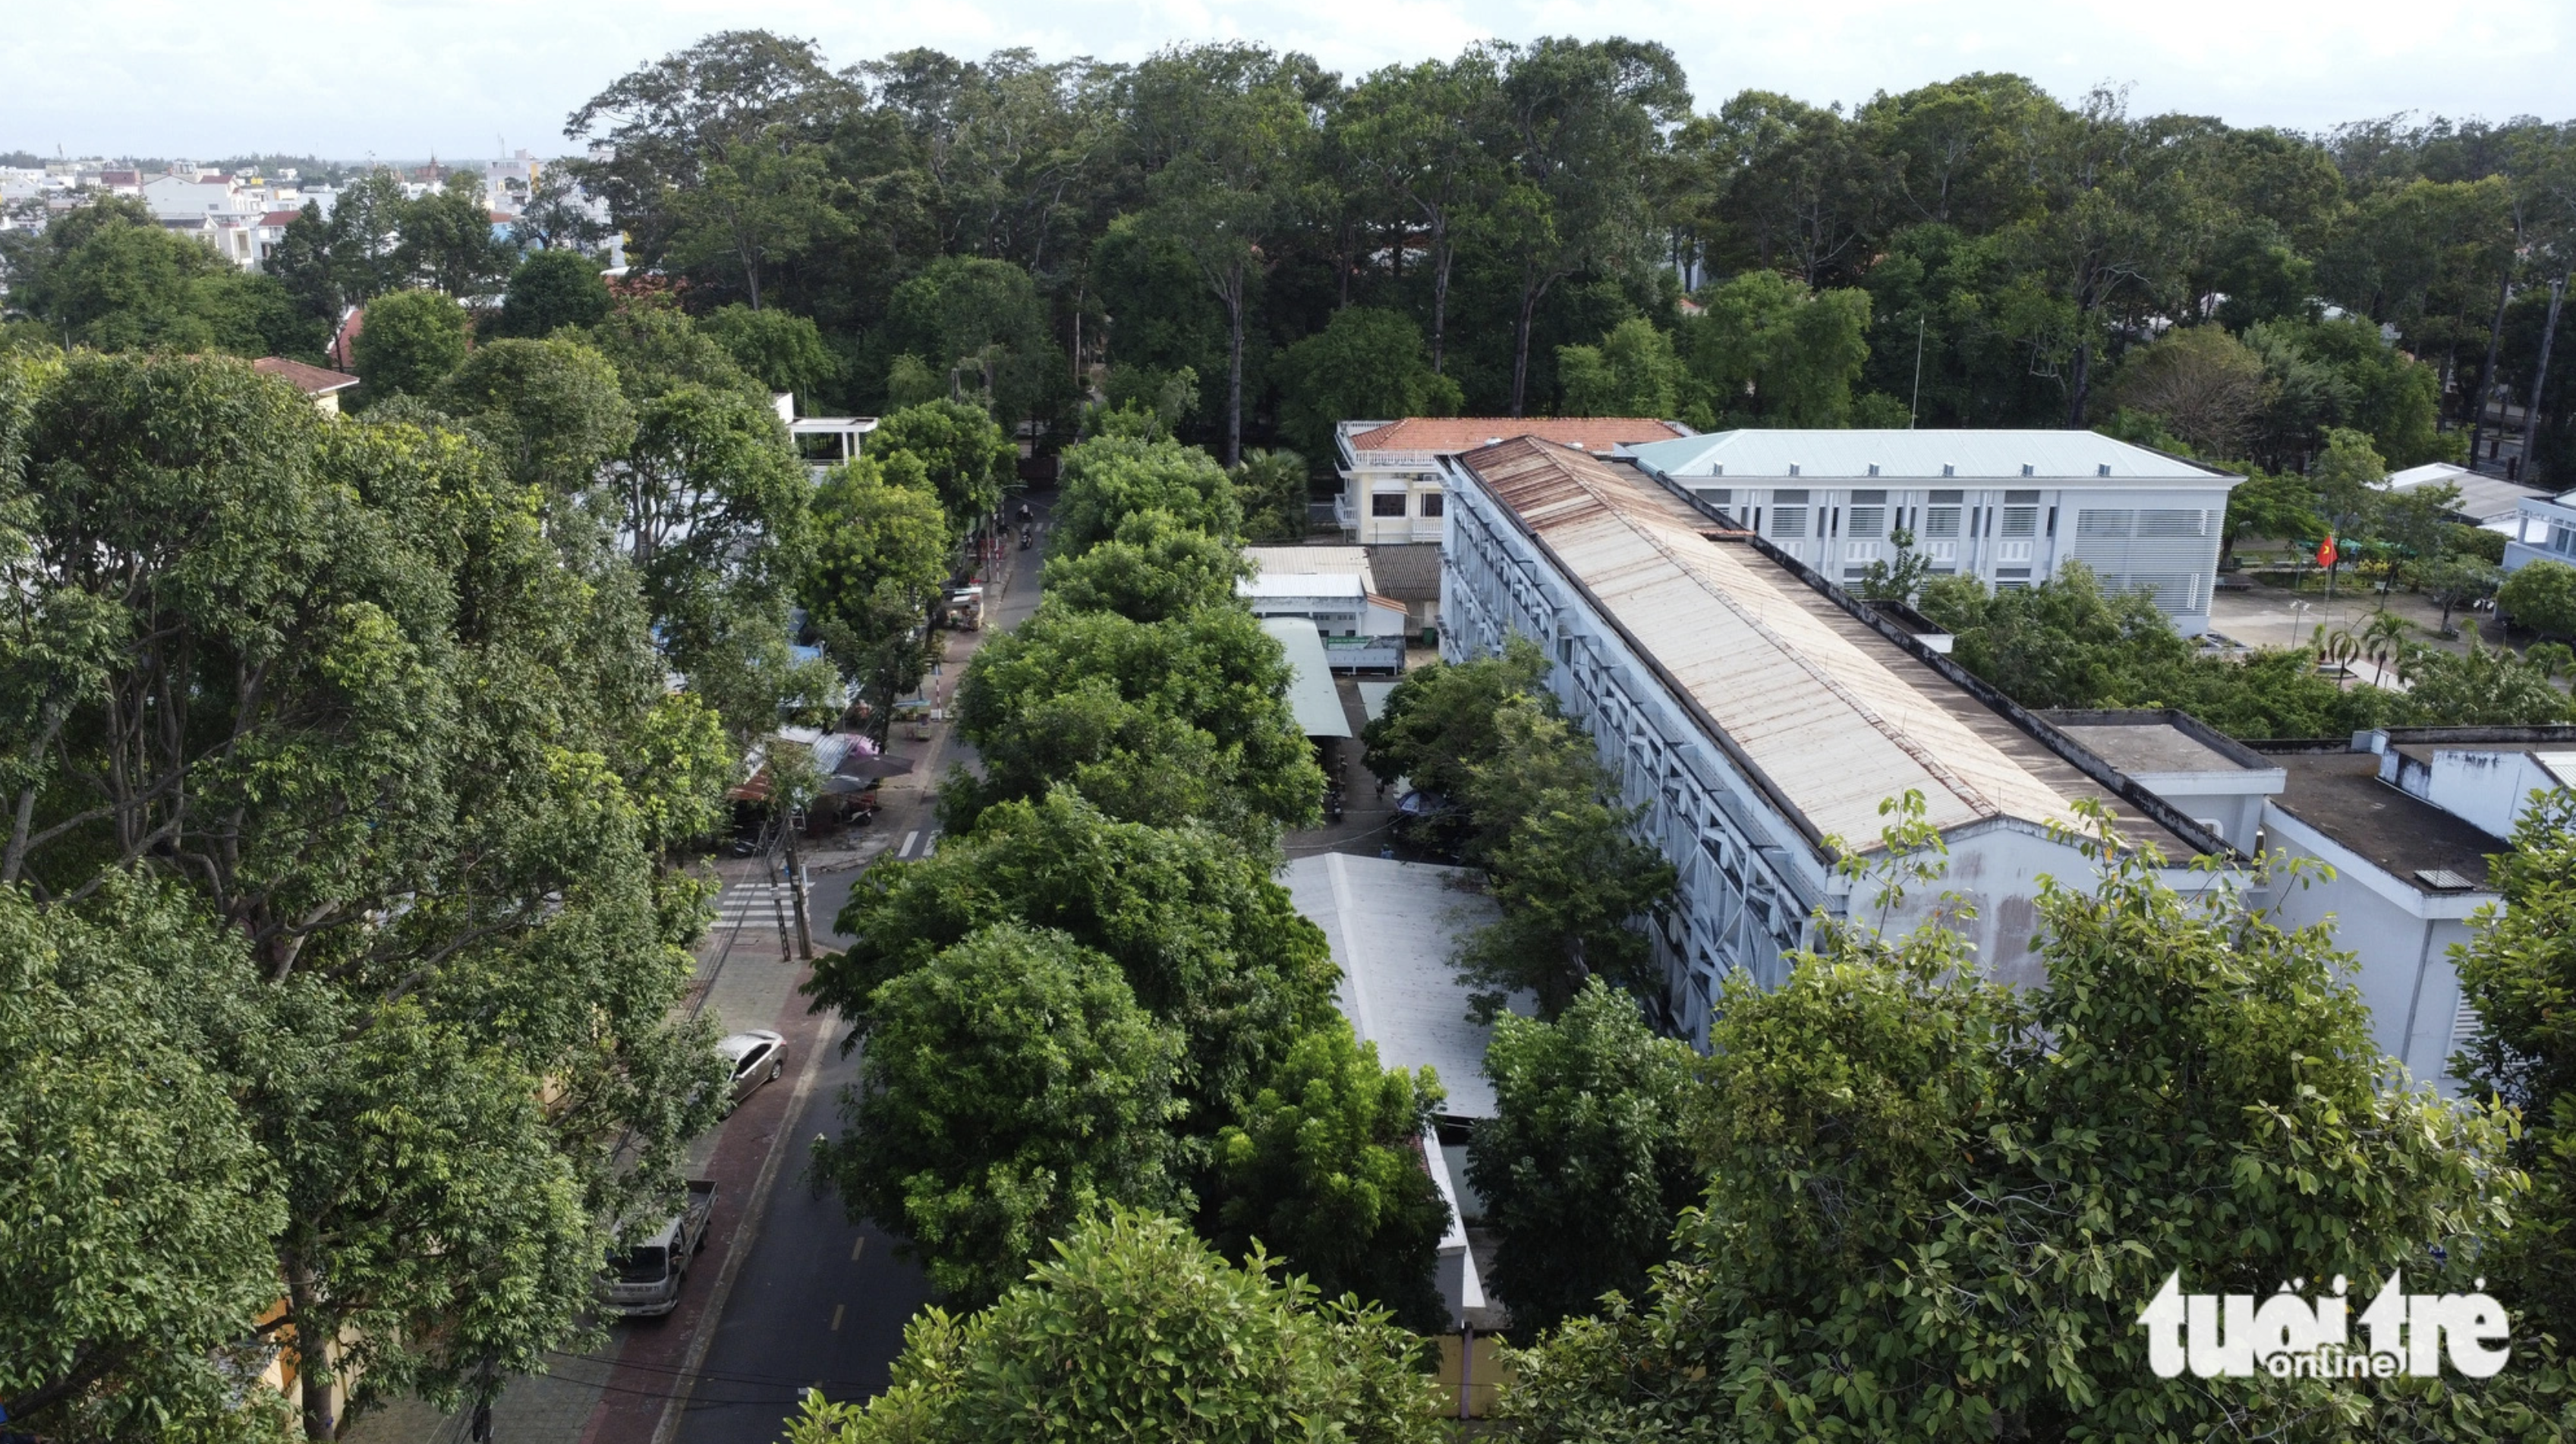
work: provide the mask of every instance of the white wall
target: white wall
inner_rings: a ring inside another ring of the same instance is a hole
[[[2371,1011],[2374,1042],[2420,1081],[2434,1083],[2445,1095],[2457,1096],[2459,1084],[2447,1074],[2447,1062],[2474,1019],[2462,1017],[2460,988],[2449,950],[2470,938],[2468,919],[2493,893],[2423,894],[2275,806],[2266,810],[2267,852],[2293,859],[2311,859],[2334,869],[2331,881],[2312,870],[2304,887],[2294,880],[2277,886],[2270,914],[2285,927],[2329,924],[2337,947],[2354,954],[2353,982]]]

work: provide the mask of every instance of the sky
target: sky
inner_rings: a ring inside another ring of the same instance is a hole
[[[1622,34],[1665,42],[1681,60],[1703,110],[1748,87],[1845,104],[1974,70],[2018,71],[2066,99],[2104,83],[2128,87],[2133,112],[2176,110],[2304,130],[2389,114],[2576,119],[2576,0],[1991,0],[1974,4],[1892,0],[1689,0],[1663,6],[1572,0],[912,0],[897,4],[719,0],[257,0],[180,4],[159,0],[12,0],[0,22],[0,149],[207,159],[261,151],[342,159],[480,158],[523,147],[543,156],[565,151],[564,117],[621,73],[717,29],[754,26],[816,40],[835,66],[919,45],[967,56],[1023,45],[1048,58],[1138,59],[1169,43],[1229,39],[1306,51],[1345,75],[1455,52],[1474,40]]]

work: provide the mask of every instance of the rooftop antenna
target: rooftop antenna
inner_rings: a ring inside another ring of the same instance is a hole
[[[1918,346],[1914,369],[1913,392],[1909,405],[1909,430],[1915,429],[1919,407],[1920,377],[1923,351],[1925,318],[1918,316]]]

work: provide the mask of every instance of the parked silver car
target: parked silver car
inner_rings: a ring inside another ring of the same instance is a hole
[[[787,1044],[781,1034],[767,1030],[750,1030],[729,1035],[718,1043],[718,1050],[731,1064],[730,1090],[725,1109],[729,1113],[761,1085],[782,1076]]]
[[[716,1186],[711,1180],[689,1180],[683,1207],[656,1230],[629,1248],[610,1252],[598,1292],[603,1312],[612,1317],[655,1317],[671,1313],[676,1307],[691,1259],[705,1244]]]

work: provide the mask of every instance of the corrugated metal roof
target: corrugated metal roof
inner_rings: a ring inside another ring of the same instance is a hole
[[[1561,444],[1605,452],[1615,446],[1689,435],[1687,427],[1651,418],[1535,418],[1455,417],[1447,418],[1409,418],[1353,434],[1349,443],[1355,452],[1390,450],[1403,451],[1454,452],[1481,446],[1498,437],[1537,436]]]
[[[1493,1026],[1475,1022],[1469,1012],[1472,989],[1458,978],[1453,958],[1465,935],[1499,916],[1490,896],[1460,887],[1469,870],[1329,852],[1290,860],[1281,877],[1300,913],[1323,929],[1341,973],[1337,1003],[1361,1040],[1376,1045],[1382,1066],[1433,1067],[1447,1095],[1443,1116],[1478,1119],[1498,1116],[1494,1091],[1481,1066]],[[1508,1000],[1513,1011],[1527,1017],[1535,1008],[1524,992]]]
[[[1358,599],[1368,594],[1365,578],[1348,573],[1318,572],[1301,573],[1261,574],[1237,580],[1237,595],[1249,598],[1341,598]]]
[[[1710,477],[1788,480],[1794,465],[1801,480],[1868,479],[1875,464],[1877,479],[2000,481],[2010,485],[2025,477],[2056,481],[2105,479],[2122,480],[2161,479],[2201,481],[2232,475],[2088,431],[2048,430],[1747,429],[1625,447],[1652,471],[1678,479]]]
[[[1368,550],[1360,546],[1246,546],[1242,552],[1253,565],[1257,575],[1335,573],[1359,576],[1375,587]]]
[[[1313,622],[1303,617],[1262,618],[1262,629],[1283,644],[1292,673],[1287,696],[1301,733],[1309,737],[1348,737],[1352,735],[1317,628]]]
[[[1462,460],[1537,536],[1819,832],[1865,851],[1878,845],[1881,800],[1920,790],[1929,822],[1946,829],[1997,817],[2072,823],[2069,795],[2099,795],[2075,772],[1941,677],[1839,613],[1827,615],[1809,587],[1739,544],[1710,540],[1714,524],[1649,481],[1591,456],[1522,439],[1467,454]],[[2035,757],[2010,756],[1997,738]]]

